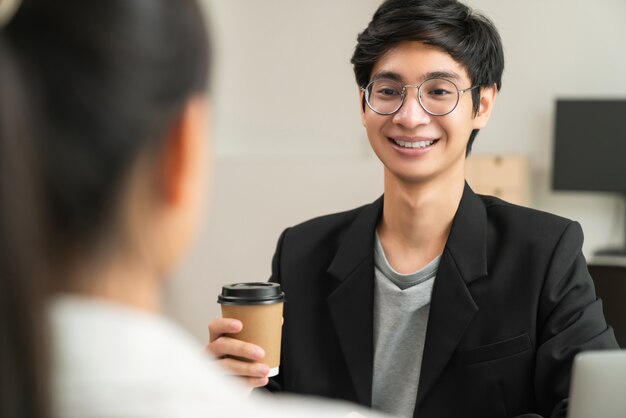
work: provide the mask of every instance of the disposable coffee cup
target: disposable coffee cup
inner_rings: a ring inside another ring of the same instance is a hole
[[[278,283],[260,282],[256,283],[236,283],[223,286],[222,291],[218,298],[224,318],[233,318],[242,322],[243,328],[241,332],[228,335],[232,338],[251,343],[262,347],[266,354],[264,361],[270,368],[269,376],[275,376],[279,373],[283,307],[285,296]]]

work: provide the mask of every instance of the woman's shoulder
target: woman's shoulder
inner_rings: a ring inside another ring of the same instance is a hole
[[[63,297],[54,301],[50,309],[52,348],[53,405],[58,416],[107,416],[114,417],[137,416],[177,416],[174,411],[200,407],[214,409],[222,405],[239,404],[247,392],[228,377],[213,363],[200,345],[172,322],[158,315],[91,298]],[[172,414],[163,413],[171,410]]]

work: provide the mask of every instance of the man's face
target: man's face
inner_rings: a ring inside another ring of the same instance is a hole
[[[388,172],[399,180],[412,183],[420,183],[440,178],[463,179],[466,147],[472,130],[483,128],[488,118],[488,111],[483,116],[482,104],[478,115],[474,117],[470,90],[460,95],[459,101],[455,110],[445,116],[433,116],[424,111],[419,102],[416,88],[407,88],[404,103],[398,111],[391,115],[380,115],[371,110],[367,105],[362,113],[362,122],[366,129],[370,144]],[[461,90],[472,87],[466,70],[447,53],[437,48],[415,41],[406,41],[398,44],[381,57],[373,68],[371,80],[384,76],[396,78],[404,85],[417,85],[437,74],[445,74],[444,78],[452,82]]]

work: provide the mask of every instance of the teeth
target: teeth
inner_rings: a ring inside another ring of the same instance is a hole
[[[407,148],[424,148],[429,146],[433,144],[435,142],[433,141],[420,141],[414,142],[404,141],[393,139],[394,142],[398,145]]]

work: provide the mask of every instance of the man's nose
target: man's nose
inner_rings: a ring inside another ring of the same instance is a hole
[[[399,110],[394,115],[393,119],[394,123],[400,124],[408,128],[413,128],[417,126],[430,123],[431,115],[426,112],[419,101],[417,88],[409,86],[406,91],[404,102]]]

